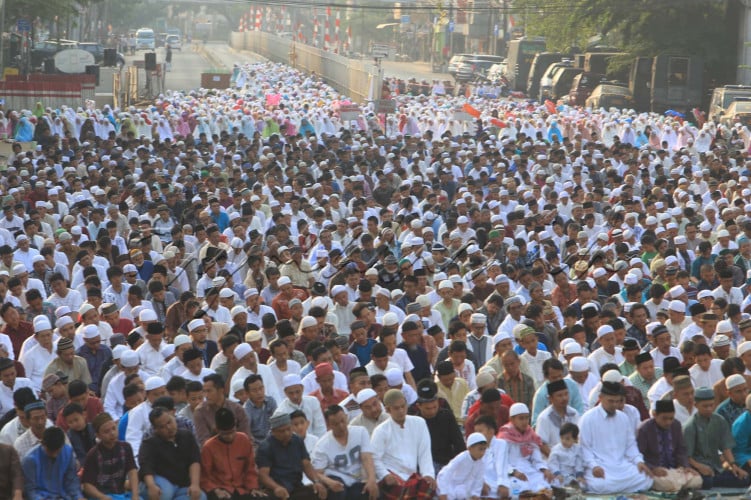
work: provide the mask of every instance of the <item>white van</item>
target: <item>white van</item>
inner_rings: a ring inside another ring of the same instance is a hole
[[[136,50],[155,50],[156,46],[155,34],[153,30],[148,28],[140,28],[136,33]]]

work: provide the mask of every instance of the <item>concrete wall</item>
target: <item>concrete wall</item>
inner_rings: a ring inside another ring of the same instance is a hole
[[[374,76],[378,73],[374,65],[366,63],[362,60],[349,59],[345,57],[302,44],[296,43],[292,40],[269,33],[256,31],[230,33],[230,46],[237,50],[249,50],[276,62],[285,63],[310,73],[314,73],[325,80],[340,92],[357,102],[364,102],[370,98],[370,90]]]

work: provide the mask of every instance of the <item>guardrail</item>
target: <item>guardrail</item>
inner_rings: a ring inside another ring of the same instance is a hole
[[[366,63],[361,60],[350,59],[334,53],[306,45],[297,43],[293,40],[277,36],[270,33],[258,31],[248,31],[244,32],[232,32],[230,38],[230,46],[237,50],[249,50],[276,62],[282,62],[310,73],[314,73],[323,79],[343,94],[358,102],[363,102],[369,99],[373,79],[378,73],[374,65]]]

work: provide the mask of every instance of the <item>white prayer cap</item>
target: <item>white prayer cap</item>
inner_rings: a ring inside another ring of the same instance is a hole
[[[161,377],[157,376],[153,376],[148,378],[145,382],[145,390],[148,392],[166,386],[165,381]]]
[[[586,358],[582,356],[578,356],[573,358],[569,362],[569,371],[574,372],[584,372],[589,371],[589,364]]]
[[[101,336],[100,335],[99,330],[97,325],[88,325],[84,328],[83,333],[83,335],[84,339],[89,340],[94,339]]]
[[[482,443],[487,443],[487,441],[484,435],[478,432],[474,432],[468,437],[467,442],[467,448],[469,448],[475,445]]]
[[[362,390],[357,394],[355,399],[360,406],[366,401],[375,397],[377,397],[377,393],[371,388],[367,388]]]
[[[173,342],[176,348],[177,347],[178,347],[185,344],[189,344],[192,342],[189,336],[188,336],[184,334],[180,334],[175,337]]]
[[[563,349],[564,355],[565,356],[567,356],[577,354],[583,355],[583,351],[581,345],[578,343],[574,341],[565,346],[564,351]]]
[[[298,385],[302,385],[302,381],[301,377],[297,374],[288,374],[283,377],[282,383],[283,389]]]
[[[402,371],[398,368],[392,368],[387,370],[384,374],[386,376],[389,387],[394,387],[399,386],[404,384],[404,380]]]
[[[507,339],[512,339],[511,335],[506,331],[504,331],[497,333],[493,338],[493,345],[496,345],[500,342]]]
[[[667,308],[671,311],[672,311],[680,313],[685,313],[686,309],[686,307],[685,303],[679,300],[672,300]]]
[[[731,390],[735,387],[746,384],[746,381],[744,376],[740,374],[734,374],[729,377],[725,379],[725,385],[727,390]]]
[[[514,403],[509,410],[509,417],[513,417],[518,415],[531,414],[526,404],[522,403]]]
[[[598,328],[597,333],[597,339],[601,338],[606,335],[614,333],[614,329],[609,325],[603,325]]]
[[[745,341],[740,344],[737,349],[737,353],[739,357],[746,353],[746,352],[751,351],[751,341]]]
[[[205,323],[203,319],[198,318],[191,320],[188,324],[188,328],[189,332],[192,332],[197,329],[203,327],[205,327]]]
[[[620,371],[614,369],[608,371],[604,374],[602,378],[602,382],[612,382],[619,383],[623,381],[623,376]]]
[[[246,343],[241,343],[236,345],[233,351],[233,355],[236,360],[240,360],[253,351],[250,345]]]

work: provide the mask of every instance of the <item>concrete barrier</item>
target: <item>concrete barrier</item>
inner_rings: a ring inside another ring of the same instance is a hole
[[[361,60],[350,59],[337,54],[303,44],[296,43],[292,40],[261,31],[247,31],[245,32],[233,32],[230,36],[230,46],[237,50],[249,50],[265,57],[273,61],[285,63],[309,73],[314,73],[339,91],[355,101],[363,102],[369,99],[372,80],[377,73],[376,67]]]

